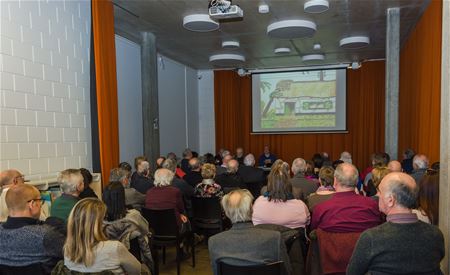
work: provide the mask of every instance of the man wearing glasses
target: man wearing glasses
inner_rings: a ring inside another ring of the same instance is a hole
[[[6,204],[9,211],[9,215],[5,223],[0,224],[0,265],[9,266],[26,266],[39,264],[45,272],[49,272],[59,260],[63,258],[62,249],[64,242],[64,236],[48,225],[44,225],[39,219],[43,202],[39,191],[33,186],[25,184],[17,184],[9,189],[5,197]]]

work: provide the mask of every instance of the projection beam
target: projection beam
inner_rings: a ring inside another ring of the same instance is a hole
[[[391,159],[398,159],[398,124],[399,96],[399,53],[400,45],[399,41],[400,37],[400,8],[389,8],[387,11],[387,21],[386,44],[386,92],[385,125],[385,150],[391,157]]]

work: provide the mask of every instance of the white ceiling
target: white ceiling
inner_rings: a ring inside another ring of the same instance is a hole
[[[386,9],[392,7],[401,7],[401,44],[405,42],[410,32],[431,0],[330,0],[330,10],[320,14],[308,14],[303,11],[303,5],[306,0],[289,1],[285,0],[233,0],[233,4],[239,5],[244,10],[244,17],[242,21],[221,22],[218,30],[204,33],[188,31],[182,25],[184,16],[194,13],[208,13],[208,0],[113,0],[114,5],[116,33],[138,42],[140,30],[152,32],[156,37],[158,52],[182,63],[197,69],[209,69],[214,67],[209,61],[209,56],[214,54],[231,53],[243,54],[246,58],[246,63],[234,66],[255,69],[288,67],[312,65],[301,61],[301,55],[316,53],[325,53],[325,60],[316,64],[334,64],[373,59],[385,58]],[[273,22],[288,19],[307,19],[316,22],[317,30],[313,37],[289,40],[284,40],[271,38],[266,34],[267,26]],[[356,50],[347,50],[339,47],[339,40],[350,35],[369,35],[371,43],[368,47]],[[226,39],[238,40],[241,45],[239,49],[227,50],[221,48],[221,42]],[[267,14],[258,14],[258,6],[261,2],[268,4],[271,11]],[[280,55],[273,52],[275,47],[290,47],[292,51],[288,54]],[[314,43],[320,43],[323,48],[318,51],[312,50]]]

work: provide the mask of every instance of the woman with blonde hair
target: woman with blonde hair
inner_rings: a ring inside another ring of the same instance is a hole
[[[223,192],[220,185],[216,183],[215,183],[214,179],[216,174],[216,166],[213,164],[206,163],[202,166],[201,171],[201,175],[203,179],[201,183],[197,184],[195,188],[195,196],[198,197],[205,197],[203,198],[212,197],[221,197],[223,196]]]
[[[141,264],[127,249],[121,242],[108,240],[103,231],[103,223],[106,213],[106,207],[104,203],[95,198],[86,198],[79,201],[72,210],[69,216],[67,226],[67,236],[64,248],[64,264],[69,270],[86,273],[91,273],[105,271],[111,271],[115,274],[139,274],[141,270]]]
[[[268,179],[267,191],[254,202],[252,221],[254,225],[263,224],[273,224],[285,226],[293,229],[302,228],[309,224],[310,218],[310,214],[306,205],[303,201],[295,199],[292,193],[292,186],[289,180],[289,166],[282,161],[277,160],[272,167]]]
[[[371,178],[368,183],[367,196],[370,197],[374,197],[374,199],[378,200],[378,197],[376,196],[377,192],[378,185],[380,184],[382,179],[388,174],[391,172],[386,166],[380,166],[373,168],[373,169],[371,173],[372,174]]]

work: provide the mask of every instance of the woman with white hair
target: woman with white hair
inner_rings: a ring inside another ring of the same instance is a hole
[[[160,168],[155,173],[155,178],[154,183],[155,187],[149,190],[146,195],[145,207],[149,209],[174,209],[177,217],[177,221],[180,231],[183,232],[186,226],[184,225],[189,221],[185,215],[185,207],[184,205],[181,191],[177,188],[171,185],[174,176],[174,172],[164,168]]]

